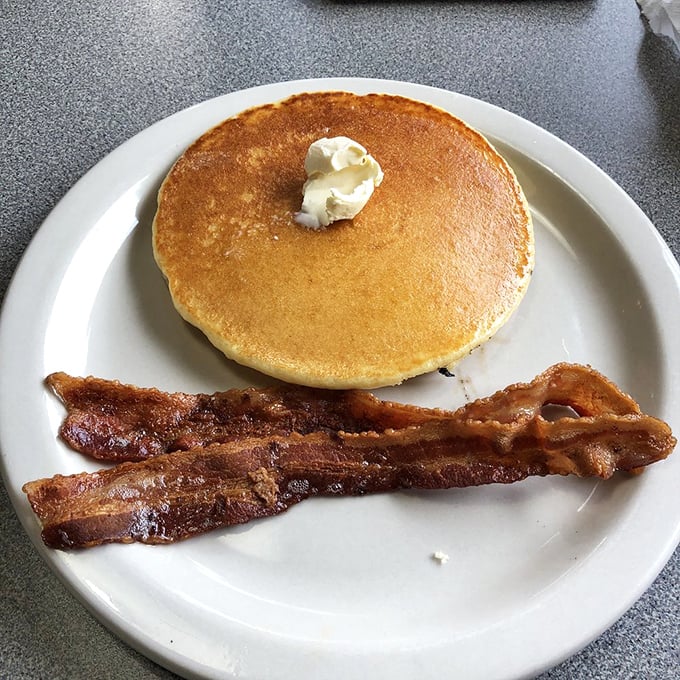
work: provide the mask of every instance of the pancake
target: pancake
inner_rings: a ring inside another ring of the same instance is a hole
[[[206,132],[177,160],[160,189],[153,229],[154,258],[167,279],[175,309],[229,358],[287,382],[326,388],[370,388],[397,384],[410,377],[451,365],[489,338],[504,324],[522,299],[530,280],[534,257],[533,230],[528,206],[512,169],[482,135],[442,109],[402,97],[379,94],[359,95],[347,92],[303,93],[276,103],[249,109]],[[293,219],[301,204],[305,156],[310,144],[321,137],[347,136],[364,146],[383,168],[385,178],[363,210],[353,220],[341,220],[319,230],[305,228]]]

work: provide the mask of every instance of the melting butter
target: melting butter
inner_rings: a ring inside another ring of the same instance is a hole
[[[362,145],[347,137],[340,136],[332,138],[321,138],[310,145],[304,164],[308,178],[303,187],[303,200],[301,209],[295,216],[295,220],[304,226],[316,229],[327,226],[334,221],[353,218],[361,211],[383,179],[383,173],[379,164]]]

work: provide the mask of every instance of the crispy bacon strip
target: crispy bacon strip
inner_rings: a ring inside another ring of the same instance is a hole
[[[609,414],[619,415],[640,413],[638,405],[603,376],[589,367],[562,363],[551,367],[529,383],[513,385],[488,398],[473,402],[455,412],[384,402],[362,391],[329,391],[289,385],[274,388],[235,390],[208,395],[170,394],[154,389],[140,388],[95,378],[75,378],[61,372],[48,375],[47,383],[64,403],[68,413],[60,429],[61,438],[77,451],[98,459],[113,462],[142,460],[158,454],[224,442],[241,437],[261,437],[296,432],[305,434],[317,431],[380,432],[442,419],[495,420],[509,424],[521,417],[536,417],[547,403],[569,406],[582,416]]]
[[[157,456],[137,463],[123,463],[111,469],[29,482],[23,488],[43,527],[42,536],[47,546],[64,549],[86,547],[109,542],[169,543],[214,529],[281,513],[307,497],[317,495],[353,495],[409,488],[438,489],[495,483],[511,483],[533,475],[566,475],[610,477],[616,470],[632,470],[667,457],[676,443],[666,423],[641,414],[609,415],[564,419],[550,423],[539,415],[518,417],[516,421],[440,419],[399,430],[356,434],[320,432],[246,439]]]
[[[520,418],[533,418],[539,416],[546,405],[570,407],[580,416],[617,415],[641,414],[640,406],[631,397],[625,394],[612,382],[600,373],[588,366],[565,363],[559,363],[550,367],[529,383],[519,383],[509,386],[489,397],[477,400],[462,407],[456,411],[456,416],[461,418],[485,420],[490,418],[502,423],[511,423]]]
[[[45,381],[63,402],[68,413],[60,429],[60,436],[73,449],[97,459],[113,462],[142,460],[159,454],[225,442],[236,438],[322,431],[360,432],[402,428],[438,417],[440,411],[378,401],[370,394],[358,391],[332,391],[289,385],[260,389],[235,389],[210,395],[202,394],[167,393],[153,388],[140,388],[94,377],[78,378],[62,373],[52,373]]]

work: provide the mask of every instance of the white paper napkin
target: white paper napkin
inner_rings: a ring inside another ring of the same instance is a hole
[[[637,0],[642,12],[646,17],[652,30],[657,34],[670,37],[675,43],[680,50],[680,0]]]

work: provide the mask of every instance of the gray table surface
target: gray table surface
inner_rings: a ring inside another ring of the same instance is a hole
[[[652,220],[677,258],[680,254],[680,55],[668,39],[660,39],[650,31],[633,0],[418,2],[363,2],[316,0],[213,1],[199,0],[128,0],[124,3],[19,1],[0,0],[0,244],[0,285],[3,297],[21,254],[47,214],[81,175],[122,142],[165,116],[213,96],[259,84],[309,77],[364,76],[418,82],[464,93],[508,109],[544,127],[584,153],[621,185]],[[0,487],[0,678],[170,678],[175,676],[135,652],[100,625],[55,577],[37,555],[16,518],[4,488]],[[653,585],[622,619],[584,650],[542,675],[541,679],[586,678],[680,678],[680,550],[676,552]]]

